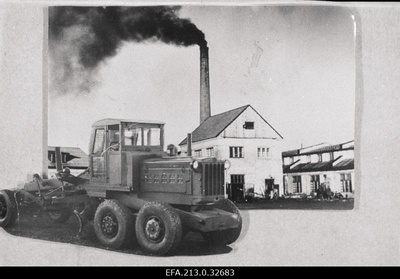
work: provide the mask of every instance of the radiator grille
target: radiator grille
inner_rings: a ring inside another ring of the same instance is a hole
[[[203,166],[203,174],[202,172],[203,177],[202,177],[204,193],[205,196],[220,195],[224,195],[224,163],[205,163]]]

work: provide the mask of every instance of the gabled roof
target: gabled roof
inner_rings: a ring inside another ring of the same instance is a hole
[[[281,138],[283,137],[250,105],[246,105],[241,107],[234,109],[218,114],[209,117],[195,129],[192,133],[192,142],[196,142],[217,137],[223,131],[240,115],[250,106]],[[183,145],[187,144],[187,140],[186,138],[178,145]]]
[[[86,168],[89,166],[89,162],[88,155],[78,147],[60,147],[61,154],[67,154],[67,163],[63,163],[63,167],[76,168]],[[48,146],[48,153],[56,152],[55,151],[55,147],[53,146]],[[56,164],[49,161],[48,163],[48,167],[51,168],[55,168]]]

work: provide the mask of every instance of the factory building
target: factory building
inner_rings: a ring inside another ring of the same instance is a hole
[[[325,143],[303,148],[283,152],[282,154],[284,181],[284,190],[286,194],[304,194],[309,195],[324,186],[330,188],[332,192],[347,193],[354,193],[354,141],[350,141],[344,143],[331,145]]]
[[[192,137],[191,149],[193,157],[215,157],[218,159],[229,160],[231,165],[227,172],[226,180],[227,186],[227,196],[233,200],[242,200],[246,195],[264,198],[270,191],[275,189],[278,195],[283,194],[282,151],[280,146],[282,137],[251,105],[246,105],[241,107],[208,117],[191,133]],[[188,147],[186,138],[179,144],[182,155],[187,155]]]

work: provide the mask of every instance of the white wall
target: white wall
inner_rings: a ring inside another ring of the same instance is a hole
[[[221,135],[222,137],[247,138],[282,138],[256,113],[252,107],[249,107],[244,111],[225,129]],[[243,126],[247,122],[254,122],[254,130],[244,129]]]
[[[325,181],[323,176],[325,173],[330,180],[330,185],[331,191],[336,192],[341,192],[341,181],[340,174],[342,173],[347,174],[351,174],[352,183],[352,187],[353,191],[356,191],[355,184],[355,180],[354,170],[345,170],[341,171],[330,171],[318,172],[296,173],[291,173],[287,175],[288,191],[290,193],[294,193],[293,189],[296,184],[293,181],[293,176],[301,176],[302,184],[302,193],[309,195],[312,189],[311,184],[311,175],[320,175],[320,183],[326,182]]]
[[[265,187],[265,179],[274,178],[274,183],[280,186],[279,192],[283,194],[283,179],[281,149],[281,144],[280,140],[265,139],[227,138],[219,137],[214,139],[197,142],[192,143],[193,155],[195,150],[201,149],[203,157],[206,157],[206,148],[214,147],[215,157],[222,160],[228,160],[231,162],[231,166],[227,171],[227,183],[230,183],[230,174],[241,174],[245,175],[245,183],[249,186],[254,185],[255,192],[264,193]],[[244,146],[243,150],[244,158],[230,158],[229,147],[231,146]],[[270,147],[271,158],[257,158],[257,147]],[[187,152],[186,146],[182,146],[182,152]]]
[[[33,6],[27,9],[25,4],[14,5],[4,4],[0,6],[0,44],[1,49],[0,58],[0,92],[1,96],[0,109],[1,114],[0,129],[0,153],[2,157],[0,165],[0,189],[12,188],[16,187],[18,182],[30,179],[32,173],[46,174],[47,168],[47,83],[43,75],[46,71],[46,58],[43,43],[46,36],[45,25],[47,21],[43,8],[39,6]]]
[[[281,138],[250,106],[243,112],[216,138],[192,143],[193,156],[195,150],[201,149],[204,157],[206,156],[206,148],[214,147],[214,157],[224,160],[229,159],[231,166],[227,172],[227,183],[230,183],[230,174],[237,174],[245,175],[245,183],[248,188],[254,187],[255,193],[265,194],[265,179],[273,178],[275,184],[279,184],[279,193],[283,193],[282,167],[281,146]],[[229,146],[243,146],[243,150],[244,158],[230,158]],[[271,158],[257,158],[257,147],[265,147],[270,148]],[[254,122],[254,130],[243,129],[243,125],[247,122]],[[181,146],[182,153],[187,152],[187,146]]]

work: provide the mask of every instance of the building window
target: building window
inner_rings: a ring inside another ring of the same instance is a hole
[[[213,148],[208,148],[206,149],[207,155],[207,157],[214,157],[215,156],[214,152],[214,148],[212,147]]]
[[[320,154],[322,153],[318,154],[318,162],[322,162],[323,161],[322,158],[322,154]]]
[[[53,153],[48,153],[48,159],[51,163],[55,163],[55,154]]]
[[[301,176],[293,176],[293,192],[296,193],[301,193],[302,191],[302,189]]]
[[[271,155],[270,148],[266,147],[258,147],[257,150],[257,157],[260,158],[271,158]]]
[[[330,161],[333,161],[334,159],[334,153],[332,152],[329,153]]]
[[[351,173],[342,173],[340,174],[341,190],[343,192],[352,192],[352,184]]]
[[[244,175],[231,175],[231,184],[244,184]]]
[[[310,176],[311,186],[311,191],[315,191],[320,188],[320,175],[312,175]]]
[[[244,129],[253,130],[254,130],[254,122],[245,122],[245,124],[243,126]]]
[[[230,149],[230,158],[241,158],[245,157],[243,155],[243,147],[229,147]]]
[[[201,157],[202,155],[202,151],[200,148],[199,150],[195,150],[194,153],[195,157]]]
[[[62,163],[67,163],[67,154],[62,154]]]

